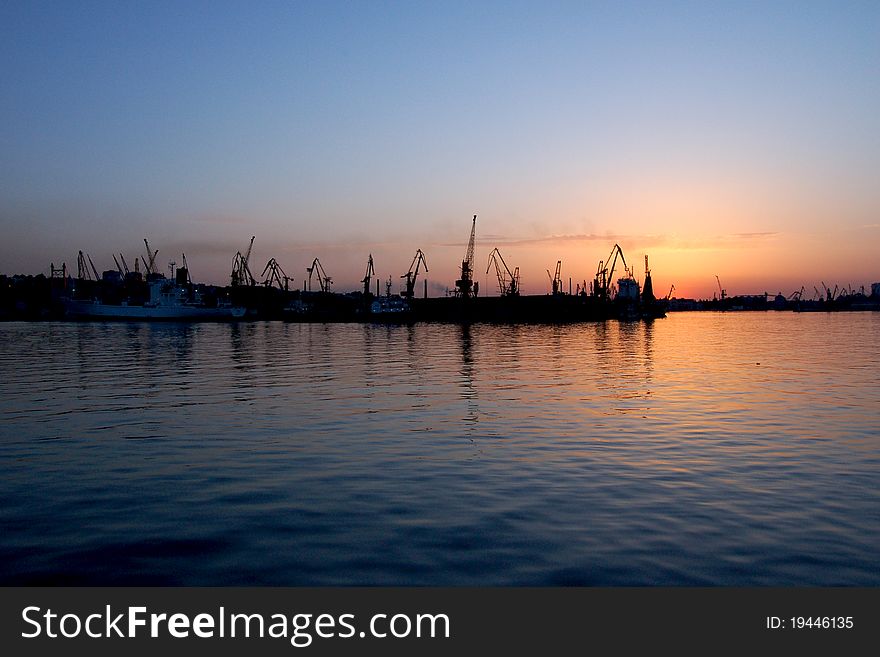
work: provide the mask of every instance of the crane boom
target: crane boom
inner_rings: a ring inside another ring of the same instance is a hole
[[[627,269],[626,261],[621,248],[619,244],[615,244],[609,257],[608,261],[612,262],[610,270],[607,277],[607,283],[613,283],[613,275],[618,257],[620,257],[622,263],[625,269]]]
[[[467,264],[469,271],[473,272],[475,240],[475,224],[477,215],[473,216],[472,228],[469,239],[465,261]]]
[[[158,250],[152,251],[146,238],[144,238],[147,254],[149,261],[145,260],[144,261],[148,274],[153,274],[157,273],[155,263],[155,259],[158,253]]]
[[[308,279],[308,291],[311,291],[311,282],[313,274],[316,270],[317,257],[315,258],[311,266],[307,267]]]
[[[250,241],[249,246],[245,255],[243,258],[244,267],[248,266],[249,259],[251,255],[253,245],[255,238],[253,235]]]
[[[255,282],[254,278],[249,268],[249,259],[251,255],[255,236],[252,236],[246,253],[242,259],[242,269],[245,279],[249,285],[253,286]]]
[[[87,255],[88,261],[94,274],[96,282],[97,281],[101,279],[101,278],[98,274],[97,270],[90,256],[91,255]]]

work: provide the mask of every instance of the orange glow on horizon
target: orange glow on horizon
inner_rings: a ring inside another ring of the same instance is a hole
[[[772,231],[715,235],[613,235],[556,235],[519,239],[480,234],[480,223],[478,218],[474,276],[480,284],[481,295],[498,295],[494,270],[486,274],[488,253],[497,245],[510,268],[520,267],[523,294],[546,294],[551,290],[547,270],[554,271],[557,260],[562,260],[562,276],[566,293],[571,278],[572,291],[592,281],[600,260],[605,260],[616,241],[621,245],[628,265],[640,282],[644,280],[644,255],[649,255],[655,294],[664,297],[674,283],[674,296],[681,298],[711,298],[718,293],[716,274],[728,295],[778,293],[788,295],[804,286],[808,294],[824,280],[830,287],[852,285],[855,289],[880,279],[880,271],[875,269],[878,228],[867,227],[858,235],[793,234]],[[256,239],[251,268],[261,272],[267,258],[276,257],[292,280],[291,286],[301,287],[306,276],[305,269],[317,255],[334,281],[333,291],[344,292],[360,289],[368,254],[374,255],[376,277],[383,289],[390,275],[393,293],[398,291],[417,247],[425,251],[429,270],[420,277],[418,290],[421,294],[424,277],[429,280],[429,296],[439,296],[453,287],[465,249],[464,236],[454,234],[448,242],[415,238],[383,243],[365,242],[289,244],[283,239]],[[187,256],[199,280],[228,285],[230,258],[221,258],[217,249],[201,255],[187,249]],[[180,250],[170,243],[163,251],[167,254]],[[624,274],[623,265],[618,263],[614,278]]]

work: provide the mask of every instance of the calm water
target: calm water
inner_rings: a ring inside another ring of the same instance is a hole
[[[880,585],[880,314],[680,313],[650,324],[613,322],[567,326],[385,326],[261,323],[234,325],[0,323],[0,468],[0,583],[246,585],[368,584],[491,585]]]

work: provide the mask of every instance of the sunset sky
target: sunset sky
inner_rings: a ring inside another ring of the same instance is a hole
[[[675,283],[677,296],[712,297],[718,275],[729,294],[783,291],[786,296],[803,285],[867,285],[880,277],[880,2],[270,2],[176,1],[48,2],[7,0],[0,5],[0,273],[48,273],[50,261],[75,267],[77,250],[89,252],[99,269],[113,268],[112,254],[141,255],[146,236],[163,264],[185,252],[196,281],[228,284],[232,258],[256,234],[251,270],[258,275],[273,256],[300,285],[306,268],[317,255],[340,292],[356,288],[372,252],[378,277],[400,279],[418,247],[426,252],[434,294],[454,284],[474,213],[477,219],[477,280],[495,292],[494,278],[484,276],[489,250],[498,245],[511,267],[520,266],[525,292],[546,293],[557,259],[565,281],[589,279],[617,241],[641,279],[644,254],[649,253],[659,294]]]

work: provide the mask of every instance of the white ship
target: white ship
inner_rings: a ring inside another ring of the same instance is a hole
[[[243,318],[247,309],[233,306],[227,302],[219,301],[213,307],[205,304],[197,287],[190,285],[181,285],[162,277],[149,281],[150,299],[142,304],[131,304],[124,301],[118,304],[105,303],[97,299],[64,299],[65,314],[70,318],[81,319],[138,320],[227,320]]]

